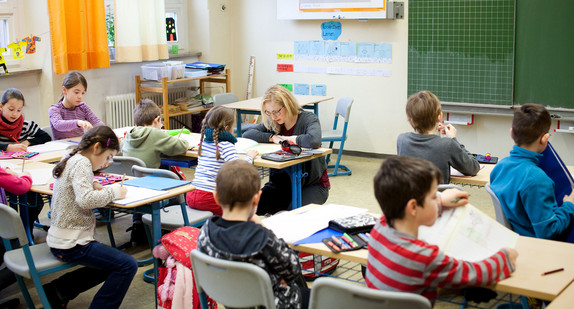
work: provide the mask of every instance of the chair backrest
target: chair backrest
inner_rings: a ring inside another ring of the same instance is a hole
[[[492,190],[490,186],[490,182],[488,182],[485,186],[486,191],[489,193],[493,203],[495,212],[496,221],[503,225],[511,230],[513,230],[512,226],[511,225],[507,219],[502,208],[500,201],[496,195]]]
[[[238,97],[235,94],[231,93],[220,93],[222,94],[217,94],[213,96],[214,104],[214,106],[217,106],[230,103],[236,102],[238,101]]]
[[[310,309],[350,308],[373,309],[393,308],[410,309],[426,309],[431,308],[431,304],[429,300],[422,296],[417,294],[402,292],[392,292],[373,289],[351,283],[338,279],[324,277],[316,279],[311,290]]]
[[[6,240],[18,239],[21,246],[28,245],[28,240],[27,235],[21,219],[17,211],[6,205],[0,203],[0,237]]]
[[[40,129],[45,132],[48,133],[52,140],[54,139],[53,136],[52,132],[51,127],[50,125],[42,127]]]
[[[125,156],[114,156],[112,165],[111,165],[101,172],[120,174],[125,174],[129,176],[135,176],[132,171],[132,166],[147,167],[144,161],[138,158]]]
[[[132,165],[132,174],[136,177],[153,176],[169,178],[180,180],[180,178],[175,173],[168,170],[162,169],[149,168],[135,165]],[[178,201],[181,205],[185,200],[185,194],[178,195]]]
[[[215,258],[207,255],[197,250],[193,250],[190,255],[196,286],[198,293],[204,292],[214,300],[226,307],[233,307],[240,308],[260,306],[264,306],[268,309],[275,309],[275,301],[270,278],[266,271],[259,267],[250,263],[224,260]]]
[[[336,117],[340,115],[342,117],[345,119],[345,122],[348,122],[349,120],[351,108],[354,101],[352,98],[347,97],[343,97],[338,100],[338,101],[336,109]]]

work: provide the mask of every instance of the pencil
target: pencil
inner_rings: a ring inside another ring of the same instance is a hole
[[[182,128],[179,134],[178,135],[178,139],[182,133],[184,129],[184,127],[182,127]]]
[[[451,199],[451,203],[455,203],[462,199],[466,199],[462,197],[458,197],[456,198],[452,200]],[[470,197],[470,194],[467,196]]]
[[[541,274],[543,276],[558,272],[563,271],[564,271],[564,268],[560,268],[558,269],[557,269],[545,272]]]
[[[23,159],[22,166],[22,174],[24,172],[24,168],[25,162],[26,161],[24,157]]]
[[[15,137],[11,135],[10,137],[17,143],[20,144],[20,143]]]
[[[125,178],[126,174],[124,173],[122,177],[121,183],[121,187],[123,187],[123,185]]]

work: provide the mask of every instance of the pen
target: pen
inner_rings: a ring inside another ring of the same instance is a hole
[[[358,245],[352,237],[346,233],[342,234],[349,239],[352,243],[353,245],[358,246]]]
[[[563,271],[564,271],[564,268],[560,268],[558,269],[557,269],[545,272],[541,274],[543,276],[558,272]]]
[[[332,241],[328,241],[328,245],[332,248],[337,251],[340,251],[340,248],[333,243]]]
[[[123,185],[125,178],[126,174],[124,173],[122,177],[121,183],[121,187],[123,187]]]

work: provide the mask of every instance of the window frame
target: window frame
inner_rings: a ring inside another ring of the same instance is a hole
[[[16,30],[23,29],[22,22],[18,22],[19,11],[18,9],[17,0],[6,0],[4,1],[0,1],[0,19],[6,20],[7,28],[7,39],[6,46],[3,46],[8,50],[2,54],[5,60],[6,65],[8,69],[17,69],[22,67],[22,63],[24,58],[17,59],[13,59],[12,49],[7,47],[7,45],[16,42],[20,42],[25,37],[20,33]]]
[[[190,50],[189,46],[188,19],[188,6],[187,1],[183,0],[165,0],[165,7],[166,19],[168,13],[175,13],[176,17],[175,19],[177,32],[177,41],[173,42],[167,41],[168,49],[171,54],[172,45],[178,45],[178,53],[187,52]]]

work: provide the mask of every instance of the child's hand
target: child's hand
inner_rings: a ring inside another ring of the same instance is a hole
[[[120,199],[122,199],[126,197],[128,189],[127,191],[127,188],[124,186],[120,186],[120,193],[121,191]]]
[[[567,195],[565,197],[564,195],[563,202],[567,202],[574,203],[574,188],[573,191],[569,194],[571,195]]]
[[[89,130],[89,129],[93,128],[93,126],[90,122],[83,120],[78,120],[77,122],[77,126],[80,127],[81,127],[85,130]]]
[[[93,183],[93,189],[96,190],[102,190],[103,188],[103,187],[99,182],[95,181]]]
[[[256,214],[252,214],[254,215],[250,218],[250,222],[251,221],[257,224],[262,225],[263,225],[261,218]]]
[[[455,138],[456,136],[456,128],[451,124],[446,125],[439,124],[439,130],[440,134],[445,135],[449,138]]]
[[[259,153],[257,150],[254,149],[250,149],[252,150],[247,151],[246,155],[252,157],[254,160],[256,157]]]
[[[20,177],[23,176],[27,176],[31,178],[32,178],[32,176],[30,172],[28,171],[23,171],[25,172],[21,173]]]
[[[6,150],[9,151],[27,151],[27,145],[23,144],[8,144]]]
[[[455,188],[451,188],[445,190],[440,194],[442,205],[446,207],[455,207],[464,206],[464,205],[468,204],[468,199],[469,197],[468,192],[459,190]]]
[[[9,174],[13,176],[18,177],[19,177],[19,174],[13,170],[8,168],[7,166],[5,169],[5,171]],[[26,173],[30,174],[27,172],[26,172]]]
[[[508,253],[509,259],[512,265],[516,268],[516,260],[518,256],[518,251],[513,248],[504,248]]]

